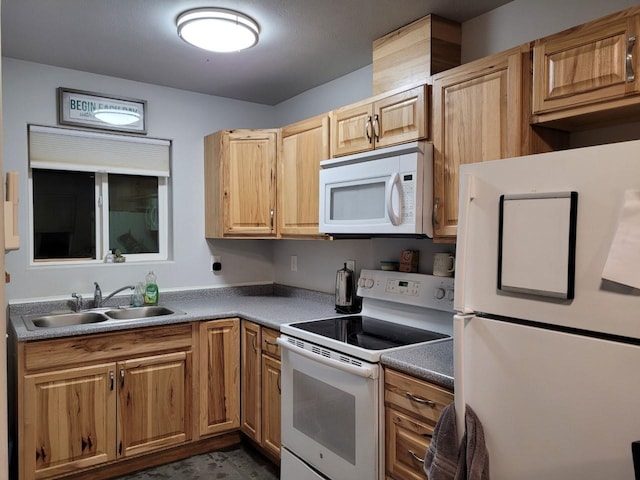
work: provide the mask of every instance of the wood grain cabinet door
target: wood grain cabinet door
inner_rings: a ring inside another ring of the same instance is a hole
[[[640,92],[640,19],[639,15],[625,16],[627,12],[623,12],[535,41],[533,49],[533,114],[539,114],[593,105],[595,109],[607,107],[606,102]],[[578,113],[590,113],[587,109]],[[561,118],[563,114],[557,114],[555,118]]]
[[[320,162],[329,158],[330,153],[329,142],[329,116],[322,115],[284,127],[281,131],[281,148],[278,160],[278,171],[277,184],[279,233],[284,236],[319,236],[318,226],[319,214],[319,180]]]
[[[241,328],[241,430],[248,436],[256,442],[261,443],[262,436],[261,419],[261,327],[254,323],[247,321],[242,321]]]
[[[224,234],[232,236],[276,236],[276,183],[277,133],[272,130],[233,130],[223,137],[223,164],[222,168],[224,213]]]
[[[331,123],[330,131],[331,133],[331,153],[332,157],[340,156],[372,150],[374,146],[372,125],[373,113],[373,105],[370,103],[351,105],[334,110],[330,113]]]
[[[200,435],[209,435],[239,428],[240,424],[239,404],[240,400],[240,357],[238,348],[239,344],[240,319],[235,319],[216,320],[208,322],[202,322],[199,326],[200,356],[200,366],[199,370],[200,380]]]
[[[274,358],[264,354],[262,356],[262,444],[264,448],[277,458],[280,458],[281,434],[281,384],[280,382],[281,362]]]
[[[434,76],[433,85],[434,194],[434,239],[455,238],[457,232],[459,167],[464,164],[473,163],[522,155],[524,147],[523,92],[523,52],[521,48],[517,48],[463,65]]]
[[[386,457],[385,461],[387,474],[397,480],[427,480],[427,475],[423,472],[424,458],[432,437],[434,426],[426,424],[393,409],[385,408],[385,414],[387,443],[386,448]]]
[[[376,148],[381,148],[397,144],[409,142],[424,138],[428,136],[427,111],[427,101],[426,86],[420,86],[404,92],[392,95],[374,103],[373,129]]]
[[[115,419],[116,409],[115,362],[24,376],[24,452],[20,452],[24,467],[20,478],[27,480],[50,477],[111,461],[116,458],[116,430]]]
[[[163,447],[183,443],[191,438],[191,352],[175,352],[156,356],[118,362],[118,376],[117,381],[119,390],[118,399],[118,457],[126,457],[144,453]]]

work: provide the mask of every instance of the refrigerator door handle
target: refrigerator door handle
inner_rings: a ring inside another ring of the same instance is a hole
[[[467,250],[469,219],[471,208],[471,204],[476,196],[475,187],[476,183],[475,176],[466,173],[461,179],[460,185],[458,225],[457,232],[456,265],[454,306],[454,310],[465,313],[470,313],[473,311],[466,307],[466,299],[465,292],[467,268],[466,269],[467,255]]]
[[[466,324],[475,316],[471,315],[454,315],[453,320],[454,352],[454,370],[455,394],[454,399],[456,418],[457,435],[460,440],[465,432],[465,407],[466,403],[465,398],[464,369],[464,332]]]

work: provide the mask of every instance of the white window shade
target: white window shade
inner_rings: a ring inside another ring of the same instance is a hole
[[[29,126],[29,155],[31,168],[115,173],[122,174],[167,177],[170,176],[170,142],[165,140],[105,134],[51,127]]]

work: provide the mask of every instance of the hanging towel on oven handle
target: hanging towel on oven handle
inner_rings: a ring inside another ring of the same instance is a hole
[[[455,408],[453,402],[442,410],[441,415],[436,425],[430,445],[425,455],[424,470],[430,480],[490,480],[489,467],[489,458],[485,443],[483,427],[475,412],[466,404],[465,411],[465,433],[460,444],[457,439]]]

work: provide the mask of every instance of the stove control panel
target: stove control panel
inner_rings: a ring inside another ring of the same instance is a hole
[[[454,287],[454,278],[410,273],[375,270],[362,270],[358,282],[358,295],[365,298],[383,300],[447,311],[453,311]]]

